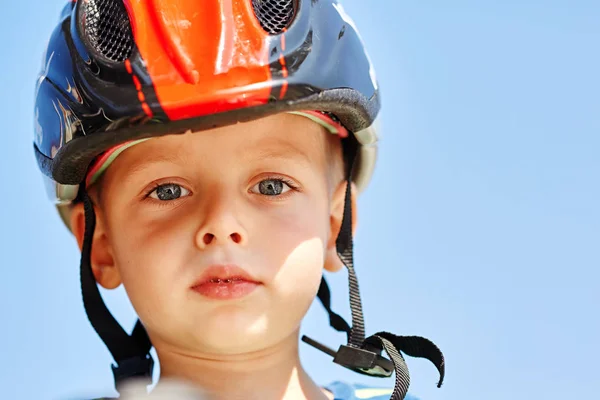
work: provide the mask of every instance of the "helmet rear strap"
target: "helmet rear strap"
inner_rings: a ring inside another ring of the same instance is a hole
[[[107,347],[117,364],[112,366],[117,391],[121,382],[129,378],[135,377],[139,378],[143,377],[149,380],[148,384],[152,382],[153,360],[149,352],[152,346],[146,331],[139,319],[131,335],[127,334],[107,308],[102,298],[91,268],[91,252],[96,221],[96,217],[92,201],[86,191],[82,188],[82,195],[85,217],[85,227],[80,266],[80,276],[81,288],[84,306],[88,319],[95,330]]]

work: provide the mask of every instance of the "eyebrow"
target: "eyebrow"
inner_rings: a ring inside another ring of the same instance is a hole
[[[278,139],[268,138],[251,144],[248,148],[245,149],[240,158],[244,162],[248,162],[258,160],[269,160],[276,159],[307,164],[312,164],[316,161],[311,156],[289,141]],[[177,165],[185,165],[189,164],[188,155],[184,156],[183,152],[157,152],[151,156],[138,160],[131,165],[126,174],[123,180],[127,181],[146,170],[151,168],[158,164],[165,163]]]
[[[263,140],[256,143],[247,149],[249,154],[252,159],[281,159],[302,161],[309,164],[316,162],[311,156],[304,151],[288,141],[279,139],[274,139],[270,138],[267,140]]]
[[[128,170],[124,180],[128,180],[129,179],[137,174],[141,173],[157,164],[166,163],[178,165],[184,164],[188,161],[183,156],[182,152],[159,152],[147,158],[143,158],[140,160],[135,162]]]

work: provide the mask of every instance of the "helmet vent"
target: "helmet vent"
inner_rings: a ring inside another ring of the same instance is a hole
[[[93,48],[98,53],[110,61],[117,62],[122,62],[128,58],[131,54],[134,43],[128,14],[122,1],[120,0],[88,0],[81,2],[80,15],[80,22],[85,36],[88,42]]]
[[[294,16],[297,0],[252,0],[253,9],[263,29],[273,35],[282,33],[290,24]]]

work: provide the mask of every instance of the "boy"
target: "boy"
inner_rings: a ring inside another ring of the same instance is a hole
[[[36,91],[36,156],[60,213],[81,247],[81,280],[84,305],[91,323],[115,359],[113,370],[118,390],[123,382],[151,377],[153,362],[148,350],[154,346],[161,364],[161,377],[189,382],[203,399],[304,399],[405,398],[409,373],[401,353],[431,359],[444,379],[444,359],[435,345],[421,337],[402,337],[383,332],[365,338],[360,297],[352,260],[352,245],[357,193],[366,186],[375,162],[379,100],[373,69],[354,25],[336,0],[158,0],[145,2],[126,0],[81,0],[68,3],[50,40]],[[299,324],[316,295],[330,314],[330,326],[347,333],[348,343],[334,351],[305,336],[302,340],[333,356],[336,363],[371,376],[397,376],[394,390],[383,396],[341,382],[322,389],[307,375],[298,359]],[[334,272],[345,266],[349,274],[352,321],[350,326],[329,308],[329,290],[322,277],[323,269]],[[102,303],[97,284],[109,289],[123,285],[140,319],[129,336]]]

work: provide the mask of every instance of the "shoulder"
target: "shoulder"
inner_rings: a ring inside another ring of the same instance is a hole
[[[336,381],[326,386],[326,389],[333,393],[335,400],[389,400],[393,392],[393,388],[372,387],[361,384],[353,384],[345,382]],[[409,393],[404,400],[418,400],[417,398],[412,396]]]

